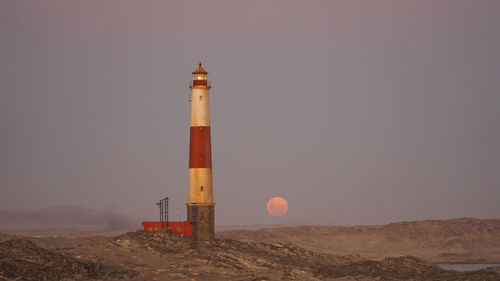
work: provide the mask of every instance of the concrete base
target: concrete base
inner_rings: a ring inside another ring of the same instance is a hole
[[[214,219],[215,218],[214,211],[215,204],[193,204],[187,203],[187,219],[193,222],[193,233],[192,237],[196,240],[211,240],[215,238]]]

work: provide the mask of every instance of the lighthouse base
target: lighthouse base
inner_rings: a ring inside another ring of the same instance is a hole
[[[215,204],[205,204],[187,203],[187,217],[188,221],[192,221],[192,237],[196,240],[211,240],[215,238],[214,219],[215,218],[214,211]]]

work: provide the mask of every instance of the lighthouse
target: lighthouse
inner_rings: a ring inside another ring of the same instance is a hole
[[[190,144],[189,157],[189,181],[188,190],[187,217],[188,221],[192,221],[193,231],[193,238],[197,240],[207,240],[214,239],[214,211],[212,173],[211,137],[210,122],[209,91],[211,87],[207,82],[207,73],[200,63],[198,68],[193,72],[193,80],[190,86],[191,92]]]

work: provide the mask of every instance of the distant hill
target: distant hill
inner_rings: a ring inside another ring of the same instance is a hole
[[[67,232],[68,229],[79,230],[107,231],[126,230],[135,230],[140,228],[141,219],[136,217],[125,216],[118,213],[102,211],[73,206],[55,206],[36,211],[0,211],[0,231],[11,230],[59,229]]]
[[[432,220],[408,222],[398,222],[385,225],[344,227],[334,226],[306,226],[267,228],[262,228],[258,230],[230,230],[217,232],[217,237],[257,242],[268,242],[285,241],[293,243],[314,251],[338,254],[352,254],[356,253],[368,258],[379,259],[390,256],[409,255],[415,255],[434,262],[487,262],[500,263],[500,219],[486,219],[461,218],[445,220]]]

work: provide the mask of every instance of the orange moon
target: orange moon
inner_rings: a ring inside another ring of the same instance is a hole
[[[275,216],[281,216],[286,214],[288,210],[288,203],[284,198],[280,197],[272,197],[267,203],[267,210],[270,215]]]

